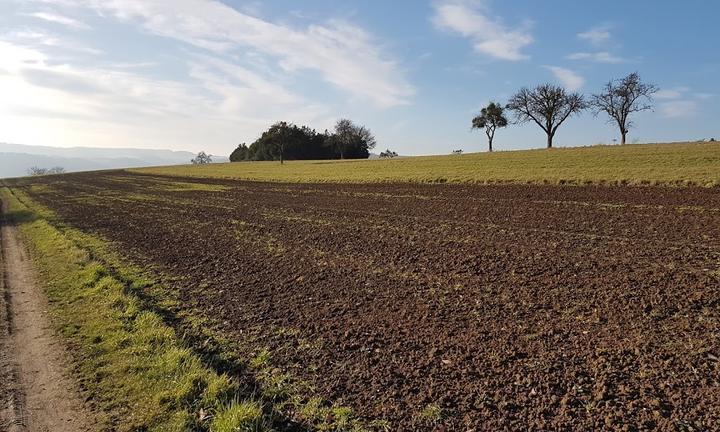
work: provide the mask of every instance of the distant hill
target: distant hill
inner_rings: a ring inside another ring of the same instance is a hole
[[[82,147],[64,148],[45,146],[35,146],[16,144],[0,143],[0,178],[25,176],[30,167],[35,166],[42,168],[62,167],[68,172],[109,169],[188,164],[196,154],[184,151],[123,148],[98,148]],[[229,158],[221,156],[213,156],[213,162],[227,162]]]

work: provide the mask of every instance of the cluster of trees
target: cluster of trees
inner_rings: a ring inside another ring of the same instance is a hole
[[[496,102],[489,103],[472,121],[472,128],[484,130],[488,138],[489,151],[492,151],[492,145],[496,130],[508,126],[510,122],[504,113],[508,111],[512,113],[516,124],[532,122],[539,126],[547,135],[547,147],[551,148],[558,128],[570,117],[579,114],[588,109],[592,109],[594,115],[607,114],[610,123],[614,123],[619,128],[622,144],[626,143],[627,134],[633,125],[630,116],[634,113],[652,109],[652,95],[659,90],[655,85],[642,82],[638,73],[632,73],[622,79],[609,81],[599,93],[586,97],[579,93],[569,92],[561,86],[550,84],[544,84],[531,89],[523,88],[512,97],[504,107]]]
[[[306,126],[300,126],[282,121],[274,124],[249,146],[244,143],[238,146],[229,157],[232,162],[253,160],[258,161],[279,160],[282,164],[284,160],[359,159],[368,158],[370,150],[374,148],[376,144],[375,136],[366,127],[354,124],[351,120],[341,119],[336,124],[332,133],[327,131],[320,133]]]
[[[389,149],[387,149],[387,150],[380,153],[379,156],[381,158],[391,158],[398,157],[398,153]]]
[[[65,169],[62,167],[42,168],[35,166],[28,168],[28,175],[32,176],[36,176],[56,174],[61,174],[65,173]]]

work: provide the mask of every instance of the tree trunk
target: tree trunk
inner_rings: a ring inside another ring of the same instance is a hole
[[[626,143],[626,137],[627,131],[622,131],[621,134],[621,145],[625,145]]]
[[[547,148],[552,148],[553,146],[553,134],[549,133],[547,135]]]
[[[489,146],[489,152],[492,152],[493,150],[493,138],[491,137],[490,136],[488,140]]]

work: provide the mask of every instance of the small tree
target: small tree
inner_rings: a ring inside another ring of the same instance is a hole
[[[392,150],[388,149],[385,151],[380,153],[379,156],[381,158],[393,158],[398,156],[398,154],[394,151],[390,151]]]
[[[506,108],[514,112],[517,123],[532,121],[542,128],[547,136],[547,148],[552,148],[553,140],[558,128],[571,116],[580,113],[589,106],[581,94],[577,93],[569,93],[562,87],[551,84],[543,84],[533,89],[523,88],[511,98]]]
[[[269,136],[270,136],[274,153],[279,160],[281,164],[284,164],[285,149],[292,134],[292,129],[296,129],[295,125],[291,125],[284,121],[280,121],[272,125],[268,131]]]
[[[340,159],[344,159],[345,154],[351,143],[354,125],[350,119],[341,119],[337,121],[334,129],[334,133],[331,137],[331,141],[336,148],[340,155]]]
[[[489,152],[493,152],[493,141],[496,129],[505,127],[508,125],[508,121],[504,114],[504,108],[500,105],[494,102],[490,102],[486,107],[482,108],[479,115],[472,119],[472,129],[484,129],[488,138]]]
[[[64,168],[59,166],[55,166],[47,170],[47,173],[50,174],[62,174],[66,172]]]
[[[600,94],[592,95],[590,103],[596,116],[601,112],[605,112],[610,118],[608,123],[616,123],[620,130],[621,138],[621,144],[625,144],[627,135],[629,128],[633,126],[633,122],[629,120],[629,116],[633,113],[652,109],[652,95],[659,90],[655,85],[642,82],[638,73],[634,72],[622,79],[618,80],[612,80],[607,83]]]
[[[42,168],[35,166],[31,166],[27,171],[29,176],[39,176],[48,174],[48,170],[46,168]]]
[[[206,154],[204,151],[200,151],[195,158],[191,159],[191,163],[199,165],[204,164],[208,164],[212,162],[212,160],[211,155]]]

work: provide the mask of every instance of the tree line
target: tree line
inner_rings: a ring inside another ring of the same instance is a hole
[[[568,119],[590,109],[594,115],[605,114],[610,122],[618,127],[622,144],[626,143],[628,131],[634,125],[630,117],[635,113],[652,109],[652,96],[659,90],[657,86],[643,82],[638,73],[634,72],[621,79],[610,80],[599,93],[586,96],[576,92],[570,92],[561,86],[553,84],[544,84],[531,88],[523,88],[513,95],[505,105],[492,101],[472,119],[472,129],[482,129],[488,138],[488,150],[493,152],[493,143],[497,130],[513,124],[535,123],[546,133],[547,148],[552,148],[554,139],[559,128]],[[372,149],[376,146],[376,140],[370,130],[347,119],[340,119],[330,133],[327,129],[321,133],[307,126],[300,126],[283,121],[276,122],[263,132],[259,138],[249,145],[242,143],[230,154],[230,161],[269,161],[302,160],[351,159],[368,158]],[[200,164],[210,162],[210,158],[203,153],[191,162]],[[384,158],[396,157],[397,153],[388,150],[380,154]],[[512,114],[512,120],[508,118],[507,112]]]
[[[248,146],[244,143],[239,145],[230,156],[231,162],[244,161],[269,161],[302,160],[345,159],[359,159],[368,158],[371,150],[376,146],[376,140],[370,130],[347,119],[341,119],[336,123],[332,132],[325,130],[322,134],[306,126],[300,126],[282,121],[275,123],[254,142]]]
[[[54,167],[50,168],[43,168],[35,166],[31,166],[27,171],[28,175],[33,176],[51,175],[56,174],[62,174],[66,172],[64,168],[59,166]]]
[[[493,150],[492,144],[497,129],[506,127],[511,123],[505,115],[506,110],[513,114],[515,124],[534,123],[545,132],[547,139],[547,148],[552,148],[554,138],[558,129],[567,119],[588,109],[596,116],[602,113],[608,116],[608,121],[615,124],[619,129],[622,144],[626,143],[627,134],[634,123],[629,119],[633,113],[652,109],[652,95],[660,89],[654,85],[643,82],[636,71],[621,79],[611,80],[604,86],[600,93],[586,97],[580,93],[570,92],[560,86],[552,84],[543,84],[531,89],[523,88],[510,98],[505,107],[495,102],[490,102],[472,121],[472,129],[484,130],[488,139],[489,152]]]

